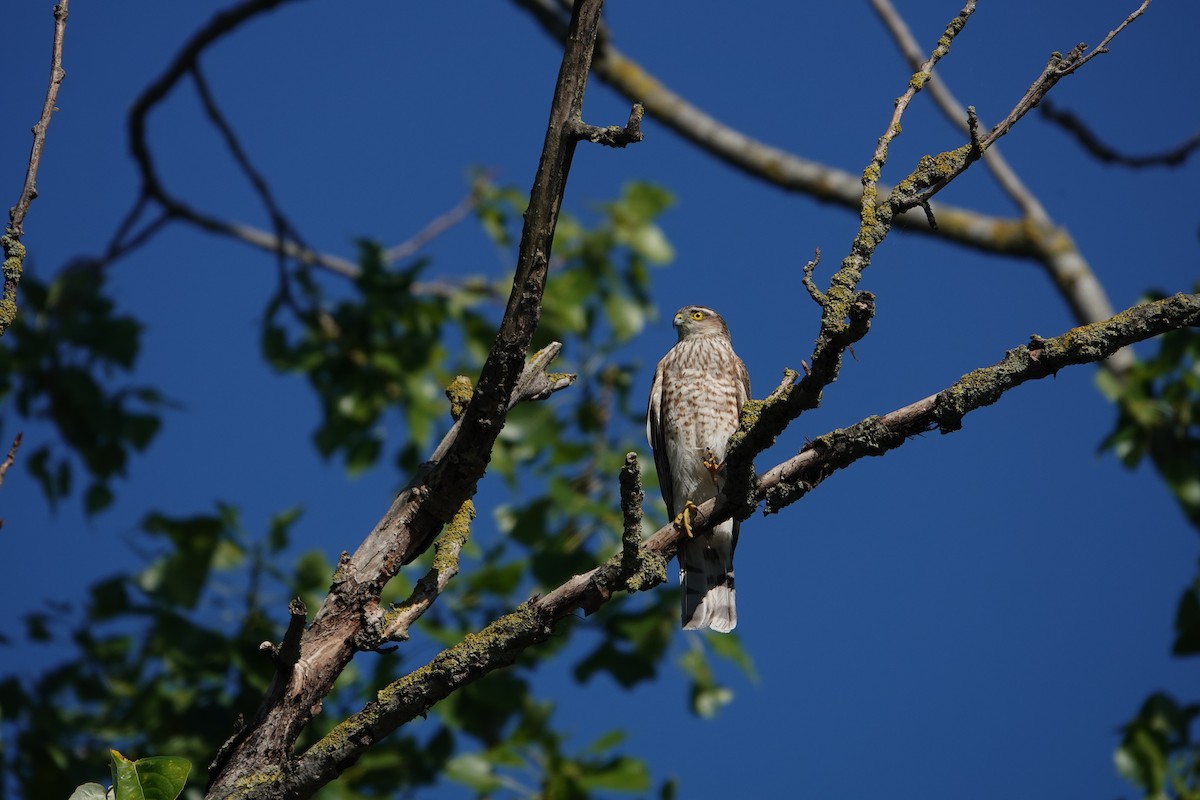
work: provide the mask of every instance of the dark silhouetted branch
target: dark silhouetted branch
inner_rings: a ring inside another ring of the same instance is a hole
[[[1103,141],[1074,113],[1060,108],[1046,99],[1040,106],[1042,116],[1068,133],[1091,155],[1104,163],[1133,168],[1141,168],[1161,166],[1172,167],[1182,165],[1195,152],[1200,148],[1200,133],[1195,134],[1178,146],[1162,152],[1142,155],[1133,155],[1120,152]]]

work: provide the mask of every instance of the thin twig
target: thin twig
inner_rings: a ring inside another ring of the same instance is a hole
[[[1104,142],[1076,114],[1064,109],[1060,109],[1047,98],[1040,106],[1041,115],[1071,135],[1090,154],[1104,163],[1133,168],[1141,168],[1159,166],[1173,167],[1181,165],[1200,148],[1200,132],[1196,133],[1179,145],[1163,152],[1143,155],[1131,155],[1122,153]]]
[[[55,21],[52,46],[50,79],[41,115],[32,130],[33,142],[21,193],[16,204],[10,210],[10,221],[0,242],[4,254],[3,271],[3,290],[0,296],[0,336],[4,333],[15,318],[17,291],[24,263],[25,249],[19,239],[24,235],[23,223],[31,203],[38,195],[36,180],[52,115],[55,110],[59,88],[66,75],[62,62],[66,23],[68,15],[68,0],[61,0],[52,10]]]
[[[662,80],[603,38],[593,63],[593,73],[628,99],[643,103],[648,114],[702,150],[753,177],[792,192],[802,193],[849,209],[861,207],[861,177],[765,144],[721,121],[671,90]],[[941,202],[931,204],[941,238],[979,251],[1034,260],[1046,270],[1077,321],[1083,324],[1109,318],[1114,312],[1102,286],[1079,253],[1066,230],[1052,225],[1031,224],[1028,219],[999,217]],[[561,11],[552,0],[513,0],[559,42],[567,29]],[[895,222],[902,229],[928,234],[933,232],[926,215],[912,210],[899,215]],[[1120,373],[1133,363],[1131,355],[1119,353],[1106,362]],[[882,197],[892,190],[881,183],[877,189]]]
[[[2,485],[8,471],[14,464],[17,451],[21,445],[23,434],[19,431],[15,436],[11,446],[4,461],[0,465],[0,485]]]
[[[1034,195],[1021,180],[996,147],[986,151],[985,164],[1001,187],[1018,206],[1026,216],[1042,219],[1049,218]],[[910,68],[917,69],[925,56],[906,22],[890,0],[871,0],[872,6],[885,25]],[[934,76],[926,88],[946,119],[962,130],[975,136],[968,124],[968,118],[974,119],[974,114],[956,99],[946,83],[940,76]]]
[[[402,603],[383,615],[381,639],[392,641],[404,641],[408,639],[410,626],[428,611],[459,571],[460,558],[462,549],[470,537],[470,526],[476,515],[474,504],[467,499],[434,546],[433,563],[427,573],[419,579],[409,597]]]
[[[820,262],[821,253],[820,248],[816,248],[813,259],[809,260],[803,267],[802,284],[810,296],[818,306],[824,308],[827,301],[823,292],[818,288],[813,279],[813,275]]]
[[[62,65],[62,59],[66,22],[68,15],[68,0],[61,0],[54,8],[53,14],[55,21],[49,84],[40,118],[32,129],[33,141],[22,191],[17,203],[10,210],[10,221],[6,232],[19,238],[24,234],[23,222],[32,200],[37,197],[36,178],[45,144],[46,136],[56,104],[59,88],[66,75]]]
[[[272,224],[275,242],[274,252],[281,295],[291,301],[290,274],[287,263],[287,254],[284,243],[290,239],[304,250],[311,251],[304,243],[298,231],[285,215],[262,174],[252,164],[247,153],[224,115],[218,107],[198,62],[191,65],[190,73],[205,112],[210,121],[217,129],[235,162],[258,196]]]
[[[383,256],[385,263],[393,264],[413,256],[433,240],[452,228],[467,217],[479,203],[486,177],[475,180],[469,191],[454,207],[436,217],[406,240],[385,250]]]

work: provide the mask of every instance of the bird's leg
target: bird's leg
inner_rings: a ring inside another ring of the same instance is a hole
[[[677,530],[681,530],[689,539],[694,537],[691,528],[690,512],[699,512],[699,507],[689,499],[685,504],[684,508],[676,517],[673,522]]]
[[[713,482],[714,486],[717,486],[717,475],[721,466],[716,457],[715,453],[710,446],[705,449],[705,457],[702,462],[703,466],[707,469]]]

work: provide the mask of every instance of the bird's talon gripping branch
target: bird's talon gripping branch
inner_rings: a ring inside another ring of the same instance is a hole
[[[687,538],[691,539],[694,535],[691,528],[691,512],[699,513],[699,507],[689,499],[683,509],[676,517],[673,523],[677,530],[681,530],[685,534]]]
[[[705,454],[702,464],[709,473],[714,485],[718,486],[717,476],[722,464],[717,459],[714,450],[710,447],[706,447]]]

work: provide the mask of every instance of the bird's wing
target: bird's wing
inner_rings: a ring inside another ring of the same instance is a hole
[[[747,369],[743,361],[739,358],[735,357],[737,377],[740,391],[738,397],[738,401],[739,413],[741,408],[751,397],[750,377]]]
[[[665,358],[658,363],[648,403],[646,429],[647,439],[652,449],[661,491],[669,516],[674,517],[673,490],[667,444],[662,435],[662,412],[664,364],[667,359]]]

